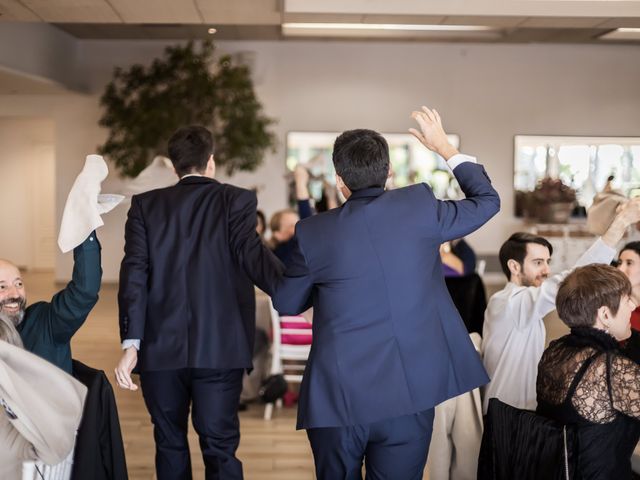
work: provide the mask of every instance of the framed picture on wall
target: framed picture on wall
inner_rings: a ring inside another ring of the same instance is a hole
[[[451,174],[443,158],[427,149],[411,134],[399,133],[382,133],[389,145],[392,175],[387,184],[387,189],[398,188],[417,183],[424,182],[431,186],[436,196],[443,199],[460,198],[459,186]],[[309,187],[311,195],[316,202],[321,201],[328,187],[335,186],[335,171],[333,167],[332,156],[333,145],[340,132],[308,132],[292,131],[287,134],[286,145],[286,170],[291,173],[300,163],[309,170],[311,178]],[[458,149],[461,141],[458,135],[449,134],[449,141]],[[293,180],[291,175],[289,181],[290,198],[292,205],[294,198]]]

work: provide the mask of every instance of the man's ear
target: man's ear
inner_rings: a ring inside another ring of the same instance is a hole
[[[216,167],[215,160],[213,154],[209,157],[207,164],[206,171],[205,175],[208,177],[213,178],[215,177]]]
[[[336,173],[335,178],[336,176],[336,186],[343,196],[347,199],[350,197],[351,193],[350,189],[348,188],[341,177]]]
[[[511,276],[511,278],[518,276],[521,272],[522,267],[521,267],[520,263],[513,259],[509,259],[507,262],[507,266],[510,272]]]

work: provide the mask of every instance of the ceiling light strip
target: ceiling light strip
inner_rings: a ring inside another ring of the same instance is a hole
[[[325,30],[382,30],[405,31],[486,31],[495,30],[494,28],[486,26],[454,25],[436,25],[414,24],[381,24],[359,23],[285,23],[281,26],[286,29],[302,29],[306,30],[310,29]]]

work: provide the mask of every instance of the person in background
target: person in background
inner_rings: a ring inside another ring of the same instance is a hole
[[[102,273],[101,264],[101,246],[94,231],[84,242],[74,249],[74,264],[72,278],[65,288],[54,295],[50,302],[43,301],[37,302],[27,307],[26,288],[19,269],[10,261],[0,259],[0,315],[15,326],[22,339],[25,349],[42,357],[68,373],[72,374],[71,349],[71,340],[76,331],[82,326],[98,299]]]
[[[441,244],[439,252],[442,264],[443,273],[445,277],[457,277],[465,275],[465,270],[463,262],[456,254],[452,252],[451,242],[446,242]]]
[[[20,334],[25,349],[49,361],[66,372],[72,375],[71,339],[84,322],[97,302],[102,278],[101,257],[101,246],[94,229],[103,224],[100,216],[115,207],[122,200],[111,194],[107,200],[100,198],[101,184],[108,174],[108,169],[103,157],[88,154],[83,168],[71,188],[65,205],[57,244],[63,252],[73,250],[74,263],[71,281],[51,298],[51,302],[39,301],[27,307],[26,288],[19,269],[8,260],[0,260],[0,316],[15,326]]]
[[[553,250],[551,245],[545,238],[521,232],[512,235],[500,248],[499,255],[502,269],[508,280],[506,287],[492,296],[486,309],[483,330],[483,361],[492,381],[485,387],[483,409],[486,414],[490,398],[496,398],[516,408],[532,410],[536,408],[536,387],[537,367],[545,347],[546,334],[543,317],[555,309],[555,301],[559,284],[568,275],[570,269],[550,277],[550,263]],[[596,263],[609,264],[615,255],[615,247],[624,235],[628,226],[640,220],[640,198],[629,201],[623,206],[605,233],[577,260],[575,267]]]
[[[300,219],[308,218],[314,214],[310,204],[310,197],[308,188],[309,174],[308,170],[302,165],[297,165],[294,171],[295,188],[298,212],[292,209],[286,209],[278,211],[272,216],[269,224],[272,234],[268,244],[274,253],[282,262],[286,264],[293,250],[293,244],[291,241],[295,232],[295,226]]]
[[[557,294],[557,309],[559,317],[571,330],[570,334],[550,343],[539,363],[537,385],[537,413],[565,425],[573,425],[577,430],[578,440],[570,460],[576,464],[575,478],[588,479],[631,479],[630,457],[640,438],[640,366],[623,355],[618,345],[630,336],[630,314],[636,307],[632,294],[632,287],[627,277],[611,266],[594,264],[574,269],[560,284]]]
[[[634,241],[627,244],[621,249],[618,260],[618,269],[624,273],[632,284],[632,297],[638,307],[632,312],[631,319],[631,328],[640,332],[640,241]]]
[[[451,252],[462,261],[464,269],[463,275],[470,275],[476,271],[476,261],[477,261],[475,252],[469,244],[463,239],[456,239],[451,242]]]
[[[640,241],[635,241],[626,244],[620,252],[616,267],[625,274],[631,283],[632,289],[632,298],[638,307],[632,312],[630,322],[632,331],[630,337],[621,344],[623,353],[636,362],[640,364],[640,305],[640,275]]]

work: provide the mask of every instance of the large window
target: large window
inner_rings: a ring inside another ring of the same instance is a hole
[[[396,188],[420,182],[427,182],[433,189],[435,194],[440,198],[459,198],[459,188],[449,171],[444,160],[438,155],[426,149],[419,141],[409,134],[382,133],[389,145],[392,175],[387,187]],[[332,161],[332,147],[339,132],[289,132],[287,136],[287,154],[286,163],[288,171],[293,171],[297,164],[305,165],[311,173],[310,192],[315,199],[319,199],[322,193],[323,181],[335,185],[335,174]],[[449,135],[450,142],[455,146],[459,147],[459,137],[455,135]]]
[[[559,179],[566,185],[575,188],[578,206],[588,208],[592,203],[595,194],[603,190],[609,178],[614,177],[609,186],[628,196],[640,195],[640,137],[581,137],[517,135],[515,139],[514,172],[514,185],[517,200],[519,192],[533,191],[539,181],[546,177]],[[516,200],[516,209],[518,214],[518,204]]]

